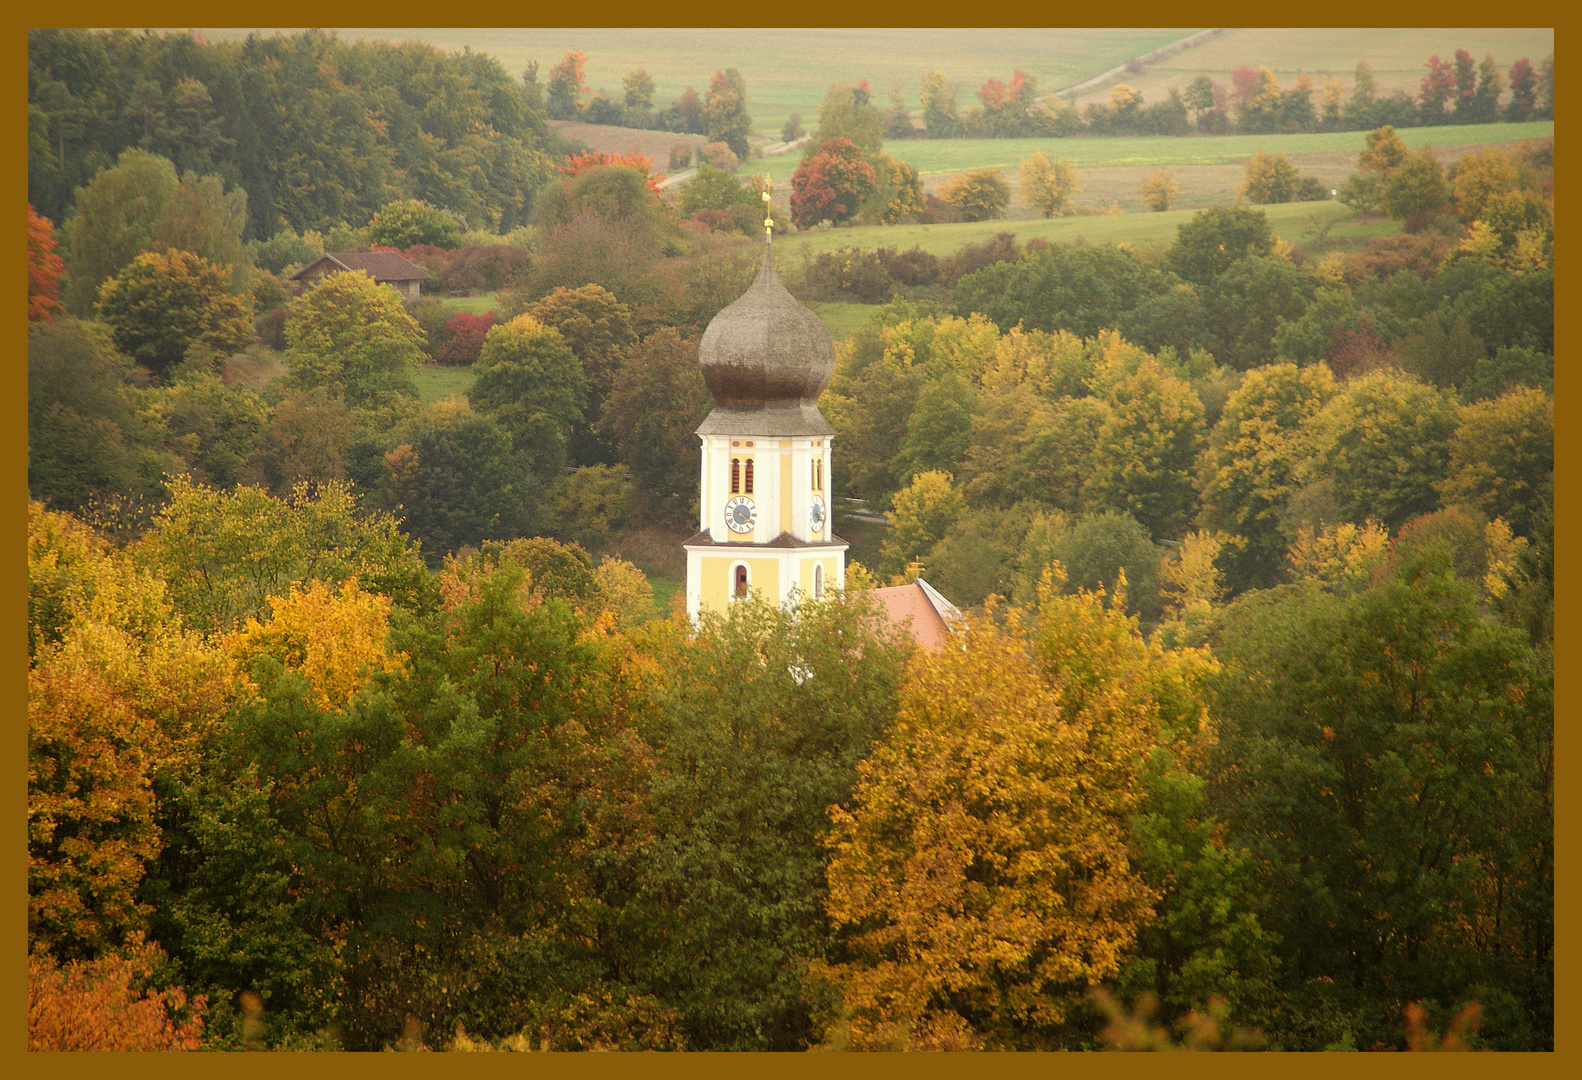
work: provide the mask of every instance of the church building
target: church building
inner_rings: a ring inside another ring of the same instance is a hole
[[[798,598],[822,599],[826,590],[843,586],[847,543],[832,533],[828,483],[834,430],[816,406],[834,371],[834,348],[831,335],[819,317],[792,297],[776,276],[767,237],[762,265],[750,289],[711,320],[699,344],[701,370],[717,404],[697,430],[701,443],[700,531],[687,542],[687,611],[694,620],[703,611],[724,611],[732,601],[756,594],[786,605]]]

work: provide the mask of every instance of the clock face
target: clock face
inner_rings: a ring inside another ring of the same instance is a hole
[[[730,499],[725,505],[725,517],[728,528],[734,533],[747,533],[755,527],[756,511],[753,500],[745,496],[737,496]]]
[[[818,495],[814,495],[811,500],[810,507],[810,529],[814,532],[822,532],[825,526],[826,518],[826,510],[823,498]]]

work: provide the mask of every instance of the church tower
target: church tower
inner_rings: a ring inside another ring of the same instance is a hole
[[[696,431],[701,440],[700,532],[687,542],[687,610],[694,620],[703,611],[724,611],[732,601],[757,594],[787,605],[794,597],[822,599],[828,589],[843,586],[846,544],[831,532],[829,482],[833,430],[815,403],[833,374],[835,347],[821,319],[793,298],[776,277],[767,236],[762,265],[750,289],[711,320],[700,342],[700,367],[717,404]]]

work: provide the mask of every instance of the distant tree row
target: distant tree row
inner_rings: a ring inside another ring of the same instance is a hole
[[[1268,67],[1237,67],[1229,87],[1201,74],[1183,90],[1172,87],[1164,99],[1150,103],[1130,85],[1116,85],[1106,101],[1077,108],[1073,99],[1038,93],[1037,77],[1018,69],[1007,83],[990,78],[973,93],[979,103],[963,108],[958,101],[958,90],[939,69],[925,75],[920,88],[921,114],[913,114],[901,84],[893,87],[882,125],[885,138],[1015,138],[1090,135],[1175,135],[1236,132],[1259,133],[1366,130],[1385,124],[1402,127],[1554,118],[1553,55],[1535,67],[1524,57],[1503,71],[1491,55],[1478,62],[1464,50],[1457,50],[1453,62],[1430,56],[1418,95],[1378,93],[1370,63],[1357,63],[1350,93],[1333,75],[1316,87],[1311,76],[1301,75],[1284,89]]]

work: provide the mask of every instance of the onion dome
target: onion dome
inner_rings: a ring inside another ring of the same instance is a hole
[[[700,341],[699,354],[704,378],[719,407],[733,413],[767,408],[775,412],[817,410],[815,402],[830,380],[835,367],[832,337],[820,317],[797,301],[783,286],[775,272],[767,243],[762,265],[750,289],[712,319]]]

